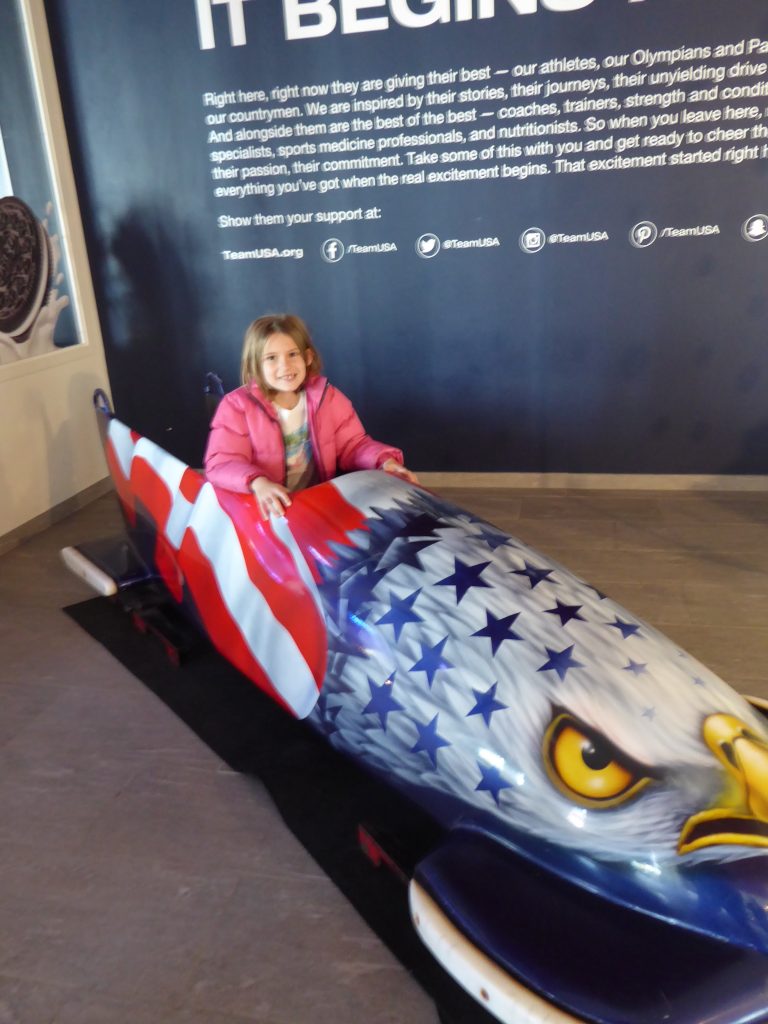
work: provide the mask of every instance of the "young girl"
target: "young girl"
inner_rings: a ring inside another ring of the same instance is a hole
[[[240,492],[254,492],[262,518],[282,514],[291,501],[289,493],[329,479],[341,471],[379,468],[417,483],[416,476],[403,466],[402,451],[369,438],[348,399],[320,375],[321,361],[303,321],[297,316],[280,314],[260,317],[246,330],[241,365],[242,386],[223,398],[213,418],[205,458],[205,475],[214,485]]]

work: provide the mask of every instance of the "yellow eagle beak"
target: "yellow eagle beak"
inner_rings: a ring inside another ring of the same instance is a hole
[[[726,785],[715,807],[692,815],[686,822],[681,832],[678,844],[678,853],[686,853],[712,845],[738,845],[768,848],[768,742],[735,716],[724,714],[714,714],[707,717],[703,726],[703,738],[726,771]]]

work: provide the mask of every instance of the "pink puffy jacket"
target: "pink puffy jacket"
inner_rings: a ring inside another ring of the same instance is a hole
[[[237,492],[248,492],[250,482],[261,475],[280,483],[285,483],[285,451],[279,419],[273,406],[254,385],[240,387],[223,398],[213,418],[205,456],[206,478],[215,485]],[[311,377],[305,383],[310,438],[320,483],[341,472],[377,468],[390,457],[403,464],[403,455],[399,449],[377,442],[367,435],[349,399],[322,377]]]

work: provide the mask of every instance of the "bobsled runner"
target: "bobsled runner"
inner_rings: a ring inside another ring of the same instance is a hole
[[[497,1019],[508,1024],[587,1022],[600,1024],[753,1024],[768,1020],[768,727],[759,701],[748,701],[667,638],[544,555],[428,491],[380,472],[356,472],[297,493],[285,516],[263,522],[252,496],[216,489],[198,473],[115,418],[103,393],[94,397],[109,466],[126,523],[120,567],[110,569],[100,549],[67,548],[66,563],[105,592],[152,587],[247,677],[292,715],[305,720],[335,747],[408,796],[444,829],[445,839],[417,864],[409,880],[411,916],[420,937],[447,971]]]

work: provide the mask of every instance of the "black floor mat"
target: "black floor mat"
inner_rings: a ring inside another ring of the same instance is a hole
[[[308,727],[281,710],[204,641],[175,669],[157,639],[139,634],[120,605],[103,598],[96,598],[65,608],[67,613],[185,722],[231,769],[258,777],[267,788],[288,827],[386,945],[432,997],[445,1024],[490,1024],[494,1020],[447,975],[422,945],[409,919],[406,887],[385,869],[376,870],[359,849],[357,827],[365,823],[400,846],[405,861],[419,858],[437,842],[441,834],[414,805],[336,752]],[[310,790],[306,778],[314,779]]]

